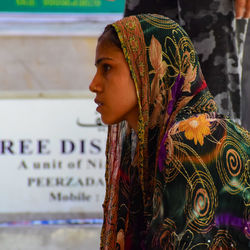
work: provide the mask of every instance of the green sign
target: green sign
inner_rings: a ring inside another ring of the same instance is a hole
[[[0,0],[0,12],[16,12],[47,13],[122,13],[124,10],[125,0]]]

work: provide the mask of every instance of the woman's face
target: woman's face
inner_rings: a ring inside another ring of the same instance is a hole
[[[96,94],[95,102],[98,106],[96,110],[100,113],[103,122],[110,125],[125,120],[136,130],[137,126],[138,115],[137,98],[134,83],[131,77],[129,67],[126,61],[122,50],[116,46],[105,37],[97,43],[95,63],[97,71],[89,87],[90,90]]]

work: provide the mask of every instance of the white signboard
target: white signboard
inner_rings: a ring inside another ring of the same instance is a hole
[[[96,106],[92,99],[32,99],[24,100],[0,100],[0,196],[1,202],[0,213],[47,213],[64,212],[101,213],[105,190],[104,174],[105,170],[105,152],[107,128],[100,123],[100,119],[95,110]]]

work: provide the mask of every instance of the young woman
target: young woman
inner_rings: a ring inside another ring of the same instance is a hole
[[[107,27],[99,39],[96,50],[96,63],[97,71],[89,89],[96,94],[97,111],[101,114],[103,122],[109,125],[106,154],[107,158],[106,173],[106,195],[104,203],[104,220],[101,239],[101,249],[248,249],[250,233],[250,188],[249,184],[250,160],[250,137],[248,132],[230,120],[216,113],[216,105],[208,89],[200,68],[196,53],[190,40],[185,32],[177,23],[163,16],[147,14],[127,17]]]

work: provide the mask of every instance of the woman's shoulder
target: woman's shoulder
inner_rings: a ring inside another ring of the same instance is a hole
[[[185,178],[190,178],[198,174],[200,176],[207,175],[216,180],[223,180],[215,183],[218,186],[236,180],[243,186],[249,186],[250,156],[250,141],[249,132],[231,120],[227,118],[209,114],[199,114],[183,120],[174,123],[165,135],[160,147],[159,160],[159,169],[161,173],[167,181],[173,180],[178,176]],[[238,188],[238,184],[237,187],[232,187],[233,190]]]
[[[234,152],[246,160],[250,158],[250,139],[249,132],[228,118],[214,113],[203,113],[194,115],[186,119],[175,122],[166,133],[161,144],[161,151],[166,150],[169,160],[172,157],[178,157],[179,159],[183,159],[191,155],[200,158],[222,158],[228,154]]]
[[[176,136],[183,140],[188,140],[192,141],[193,139],[195,145],[200,144],[201,146],[204,145],[204,141],[205,137],[209,136],[213,136],[216,138],[226,139],[228,137],[233,136],[235,141],[239,140],[244,141],[248,144],[250,143],[250,133],[240,125],[229,118],[223,115],[219,115],[214,112],[209,113],[204,113],[196,114],[187,118],[183,120],[178,121],[174,122],[167,133],[172,137]]]

